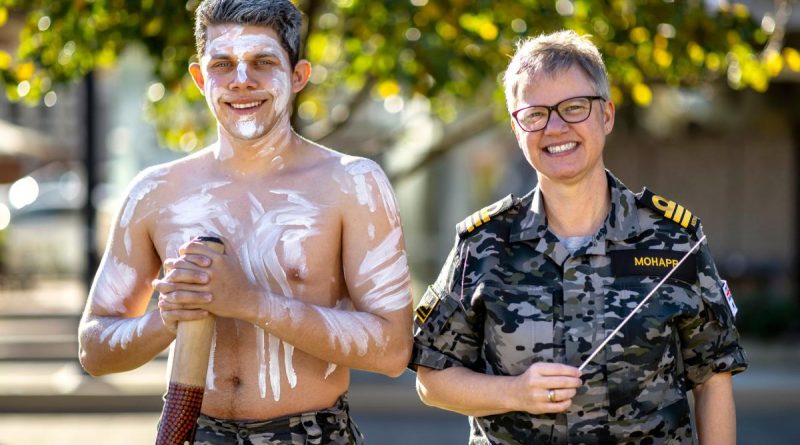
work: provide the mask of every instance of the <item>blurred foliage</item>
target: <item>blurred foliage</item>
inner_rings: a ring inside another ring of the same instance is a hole
[[[736,326],[742,334],[750,337],[762,339],[772,339],[788,337],[797,337],[800,333],[800,305],[795,298],[783,297],[763,291],[757,291],[741,297],[737,296],[737,303],[739,310],[736,320]]]
[[[765,48],[775,28],[775,18],[752,17],[745,5],[723,2],[717,9],[709,9],[702,0],[675,1],[671,0],[386,0],[381,2],[362,0],[297,0],[298,5],[307,15],[306,55],[314,67],[311,86],[298,97],[299,123],[326,122],[330,128],[345,121],[365,98],[393,101],[411,97],[427,97],[435,113],[446,123],[455,120],[461,104],[490,104],[486,91],[492,91],[497,104],[503,102],[498,80],[519,37],[568,28],[591,36],[604,54],[613,85],[613,99],[620,104],[648,105],[652,99],[652,84],[692,85],[718,78],[726,79],[731,88],[766,91],[770,79],[785,69],[800,71],[800,52],[792,48]],[[0,0],[0,26],[11,16],[24,20],[17,54],[0,53],[0,71],[9,99],[36,103],[58,84],[77,79],[93,68],[111,67],[128,44],[143,44],[155,61],[158,83],[148,91],[150,114],[167,146],[190,150],[200,146],[213,126],[202,99],[186,74],[186,65],[194,53],[192,14],[199,0],[179,1],[130,0]]]

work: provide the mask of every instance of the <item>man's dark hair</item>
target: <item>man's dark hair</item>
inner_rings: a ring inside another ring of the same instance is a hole
[[[195,13],[195,37],[198,54],[201,58],[206,50],[207,30],[209,25],[227,24],[250,25],[268,27],[272,28],[280,38],[281,44],[288,54],[292,67],[296,65],[300,57],[300,37],[302,17],[300,12],[290,0],[204,0],[198,7]]]

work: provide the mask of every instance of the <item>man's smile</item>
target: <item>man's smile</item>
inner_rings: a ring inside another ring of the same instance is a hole
[[[248,101],[224,102],[227,106],[231,108],[235,113],[240,114],[249,114],[258,110],[267,100],[250,100]]]

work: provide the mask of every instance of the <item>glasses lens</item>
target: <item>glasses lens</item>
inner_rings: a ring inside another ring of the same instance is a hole
[[[545,107],[531,107],[519,111],[516,115],[517,120],[522,129],[529,132],[538,130],[544,127],[547,122],[549,110]]]
[[[569,123],[578,123],[588,118],[591,110],[591,100],[587,98],[571,98],[573,99],[568,99],[558,104],[557,109],[559,114],[563,120]]]

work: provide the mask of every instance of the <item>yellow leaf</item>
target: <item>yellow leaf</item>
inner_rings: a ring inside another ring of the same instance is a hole
[[[0,69],[4,69],[2,70],[8,69],[11,65],[12,61],[12,57],[6,52],[0,50]]]
[[[715,72],[720,70],[722,63],[721,59],[719,55],[715,53],[711,53],[706,56],[706,65],[709,70]]]
[[[456,38],[458,34],[457,29],[448,23],[443,21],[436,24],[436,29],[437,33],[445,40],[452,40]]]
[[[630,40],[635,43],[639,44],[644,42],[649,39],[649,32],[646,28],[642,27],[636,27],[630,31]]]
[[[324,55],[327,44],[327,40],[325,35],[321,34],[313,34],[309,37],[307,46],[306,51],[307,56],[312,62],[316,62],[322,59]]]
[[[144,29],[144,34],[147,36],[155,36],[161,31],[163,23],[161,17],[156,17],[147,23]]]
[[[773,77],[777,76],[782,71],[784,63],[783,59],[780,54],[776,51],[771,51],[767,56],[765,62],[765,67],[768,73]]]
[[[35,71],[35,65],[31,62],[25,62],[17,65],[15,74],[17,79],[21,81],[24,80],[29,80],[33,75]]]
[[[652,91],[646,84],[640,83],[635,85],[632,90],[632,97],[635,103],[640,106],[649,106],[652,102]]]
[[[796,49],[787,47],[783,49],[783,56],[787,66],[791,70],[796,72],[800,71],[800,53]]]
[[[105,47],[98,53],[95,59],[96,64],[100,67],[109,68],[113,66],[116,59],[116,55],[113,49],[108,47]]]
[[[702,65],[705,60],[705,51],[701,46],[694,42],[690,42],[687,46],[687,52],[689,56],[693,63],[697,65]]]
[[[3,7],[0,7],[0,27],[4,25],[5,25],[6,22],[8,18],[8,12],[7,8]]]
[[[495,40],[498,35],[498,29],[492,22],[485,21],[480,25],[479,30],[479,34],[483,39],[488,41]]]
[[[620,105],[623,103],[624,97],[623,93],[622,92],[618,87],[614,86],[613,85],[610,89],[610,94],[612,102],[616,105]]]
[[[667,67],[671,64],[672,60],[672,56],[669,52],[664,50],[660,48],[656,48],[653,54],[653,58],[657,65],[663,67]]]
[[[741,38],[738,32],[734,31],[735,30],[731,30],[727,32],[726,37],[728,41],[729,45],[733,46],[741,42]]]
[[[749,11],[746,5],[745,5],[741,3],[737,3],[733,5],[733,14],[738,18],[743,19],[747,19],[750,15]]]
[[[378,84],[377,91],[381,97],[385,98],[391,96],[398,95],[400,92],[400,87],[395,81],[391,80],[387,80]]]

